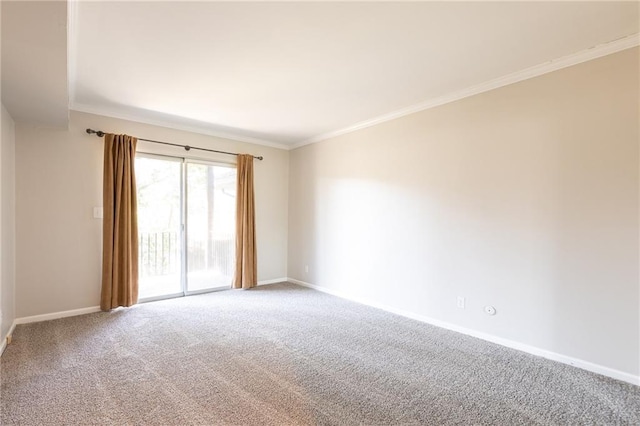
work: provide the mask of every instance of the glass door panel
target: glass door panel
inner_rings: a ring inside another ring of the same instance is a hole
[[[186,230],[187,264],[187,292],[195,292],[220,288],[228,288],[231,284],[235,263],[235,212],[236,172],[235,168],[192,162],[186,162],[187,199],[186,208],[187,215]]]
[[[182,165],[180,160],[164,159],[156,157],[148,157],[137,155],[135,164],[137,189],[139,240],[139,298],[143,299],[182,294],[182,240],[181,236],[182,190]]]

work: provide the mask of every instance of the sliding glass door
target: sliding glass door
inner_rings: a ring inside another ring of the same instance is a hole
[[[138,200],[140,300],[179,296],[230,287],[235,261],[235,190],[236,173],[234,167],[170,157],[139,154],[136,158],[136,173]]]
[[[177,295],[183,295],[182,268],[182,204],[183,200],[182,181],[182,160],[163,157],[150,157],[137,155],[135,165],[136,173],[139,239],[139,299]]]
[[[187,245],[187,291],[192,292],[228,287],[232,281],[235,255],[235,208],[236,174],[235,168],[223,167],[200,163],[186,163],[187,187],[187,202],[186,206],[187,216]]]

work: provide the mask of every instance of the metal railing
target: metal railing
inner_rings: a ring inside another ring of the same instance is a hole
[[[230,237],[225,238],[217,238],[209,241],[201,240],[193,240],[189,241],[187,263],[189,272],[204,270],[216,270],[225,275],[230,275],[233,271],[233,256],[235,248],[233,245],[236,242]]]
[[[139,274],[144,277],[175,274],[180,272],[180,240],[177,232],[168,231],[139,233]],[[190,240],[187,248],[188,272],[203,270],[216,270],[225,275],[232,275],[234,263],[235,239],[231,236],[221,236],[209,241],[205,240]]]
[[[180,244],[177,232],[167,231],[162,232],[144,233],[139,233],[139,270],[141,276],[154,276],[178,273],[180,269]]]

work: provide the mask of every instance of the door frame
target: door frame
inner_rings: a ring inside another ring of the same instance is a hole
[[[187,278],[188,272],[187,246],[188,230],[188,223],[187,207],[188,203],[187,174],[187,164],[191,163],[211,166],[231,168],[237,168],[236,163],[231,163],[205,159],[200,158],[143,152],[136,152],[136,157],[168,161],[180,163],[180,233],[179,237],[180,241],[180,292],[163,295],[148,297],[139,299],[137,303],[142,303],[175,298],[231,289],[231,282],[228,286],[189,291]]]

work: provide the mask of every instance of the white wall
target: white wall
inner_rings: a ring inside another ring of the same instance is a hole
[[[0,252],[0,339],[4,339],[9,331],[15,318],[15,218],[15,129],[13,119],[2,104],[1,112],[0,174],[1,178],[0,191],[0,237],[1,241]]]
[[[290,152],[289,237],[289,277],[350,297],[593,363],[637,378],[639,372],[639,167],[638,48],[629,50],[298,149]],[[484,305],[495,305],[498,314],[492,317],[483,313]],[[466,297],[466,310],[456,308],[456,296]]]
[[[17,281],[16,310],[17,318],[96,306],[99,302],[101,267],[101,220],[93,219],[93,206],[102,206],[102,159],[103,145],[101,139],[85,134],[86,127],[116,133],[126,133],[138,137],[186,144],[202,147],[265,156],[264,161],[255,161],[256,219],[258,251],[258,280],[268,280],[286,277],[287,243],[288,151],[94,115],[72,112],[69,130],[50,130],[18,125],[16,130],[17,146]],[[140,142],[138,151],[183,155],[184,149]],[[191,150],[190,156],[234,163],[234,156],[216,156]]]

